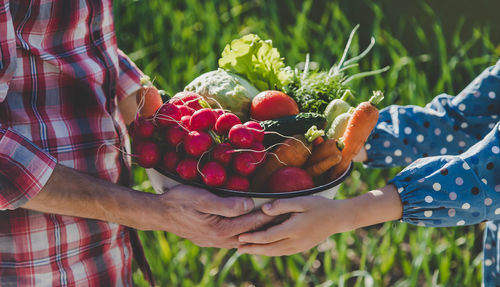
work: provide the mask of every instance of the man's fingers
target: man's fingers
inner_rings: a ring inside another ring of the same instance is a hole
[[[258,211],[256,211],[251,213],[243,215],[239,217],[233,218],[223,218],[219,220],[215,228],[216,228],[219,235],[223,237],[234,236],[257,229],[270,222],[275,218]]]
[[[290,213],[295,212],[304,212],[307,208],[306,209],[307,201],[306,196],[301,198],[278,199],[271,203],[267,203],[262,206],[262,211],[266,214],[270,216],[276,216],[282,214]]]
[[[217,196],[209,192],[202,197],[198,199],[196,208],[199,212],[227,217],[237,217],[241,215],[245,214],[251,211],[254,207],[253,200],[247,198],[229,197],[225,198]]]
[[[285,239],[289,237],[289,235],[293,233],[294,229],[295,221],[293,216],[291,218],[280,224],[269,228],[266,230],[248,233],[242,234],[238,237],[241,242],[257,244],[266,244],[278,241]]]

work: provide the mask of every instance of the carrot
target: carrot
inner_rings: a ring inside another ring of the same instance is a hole
[[[144,76],[141,80],[141,87],[136,97],[137,104],[139,105],[140,110],[139,114],[143,117],[150,117],[154,115],[158,109],[162,106],[163,102],[159,92],[157,88],[155,87],[147,76]]]
[[[311,153],[310,144],[307,144],[305,138],[302,136],[297,135],[292,138],[287,139],[273,151],[274,155],[269,153],[266,160],[256,171],[251,181],[254,189],[258,190],[262,189],[267,180],[274,172],[283,167],[287,166],[300,167],[305,164]]]
[[[341,156],[341,151],[338,149],[337,144],[337,140],[333,139],[326,139],[320,144],[314,147],[312,154],[309,158],[306,164],[306,166],[310,166],[316,163],[320,162],[326,158],[337,155]]]
[[[382,92],[376,91],[369,101],[361,103],[357,106],[348,122],[347,127],[343,135],[342,159],[340,163],[332,168],[329,172],[328,177],[329,180],[334,180],[343,174],[349,166],[354,156],[358,154],[378,121],[379,112],[376,106],[383,98]]]
[[[342,158],[340,153],[338,153],[330,156],[310,166],[306,167],[306,172],[313,177],[319,176],[321,175],[340,162]]]

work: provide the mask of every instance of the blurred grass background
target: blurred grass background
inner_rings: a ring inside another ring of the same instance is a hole
[[[216,68],[219,56],[226,43],[246,33],[256,33],[267,39],[271,39],[289,65],[293,66],[304,60],[306,53],[311,53],[311,59],[326,69],[339,60],[350,31],[358,22],[361,26],[351,50],[355,53],[367,46],[372,35],[378,43],[368,57],[361,61],[360,70],[376,69],[390,64],[391,69],[382,75],[353,82],[356,100],[366,100],[374,89],[384,90],[386,98],[381,105],[400,104],[423,105],[439,93],[456,94],[480,72],[500,58],[500,27],[498,20],[500,1],[494,0],[389,1],[351,0],[318,1],[308,0],[301,1],[227,0],[209,1],[193,0],[118,0],[113,2],[119,47],[127,53],[145,73],[154,78],[157,86],[172,94],[180,90],[196,76]],[[480,286],[481,270],[482,226],[440,229],[415,227],[405,223],[392,222],[333,236],[318,247],[304,253],[286,257],[270,257],[239,255],[232,250],[201,248],[172,234],[161,232],[140,232],[146,253],[159,286]],[[338,198],[349,197],[381,186],[396,173],[399,169],[383,170],[365,169],[359,164],[348,181],[343,185]],[[151,188],[142,169],[136,168],[134,174],[136,188],[147,191]],[[141,273],[135,267],[133,276],[136,286],[146,286]]]

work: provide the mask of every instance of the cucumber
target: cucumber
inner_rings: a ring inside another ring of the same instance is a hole
[[[315,125],[319,129],[323,129],[326,123],[326,119],[323,115],[315,113],[300,113],[297,115],[284,117],[272,120],[261,121],[260,124],[264,128],[265,132],[274,132],[270,134],[266,133],[264,139],[264,145],[268,146],[284,140],[284,137],[279,135],[288,136],[292,136],[298,134],[304,134],[308,131],[311,126]],[[280,135],[276,134],[279,133]]]

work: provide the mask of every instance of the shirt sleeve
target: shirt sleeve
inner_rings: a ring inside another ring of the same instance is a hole
[[[367,166],[377,167],[406,166],[415,160],[423,157],[439,155],[457,155],[462,153],[486,135],[493,127],[498,120],[498,116],[500,109],[500,60],[495,65],[487,69],[455,97],[444,94],[438,96],[425,107],[413,106],[400,106],[394,105],[381,110],[378,122],[365,146],[368,155]]]
[[[454,156],[439,156],[424,158],[416,161],[406,168],[391,181],[397,188],[403,204],[403,221],[422,226],[455,226],[476,224],[485,220],[500,220],[500,155],[500,122],[498,122],[485,138],[474,145],[464,153]]]
[[[4,128],[0,125],[0,210],[15,209],[21,206],[40,192],[54,170],[56,163],[56,159],[49,154],[43,151],[26,138],[12,130]]]
[[[13,24],[10,12],[8,0],[0,0],[0,103],[4,101],[6,97],[10,80],[16,69],[17,60],[16,47],[16,43]]]
[[[118,82],[116,87],[116,91],[118,102],[122,101],[125,98],[133,94],[139,90],[141,86],[140,84],[140,80],[143,75],[142,71],[129,59],[127,55],[120,50],[118,50],[119,66],[119,77]]]

